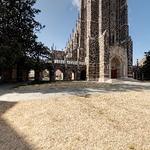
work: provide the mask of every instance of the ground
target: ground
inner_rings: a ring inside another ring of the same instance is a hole
[[[80,150],[84,149],[89,150],[150,150],[150,83],[137,82],[133,81],[119,81],[112,84],[102,84],[94,82],[62,82],[50,84],[23,86],[19,87],[18,85],[0,85],[0,150],[63,150]]]

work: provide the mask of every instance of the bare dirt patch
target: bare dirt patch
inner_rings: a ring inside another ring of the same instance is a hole
[[[128,150],[132,149],[139,150],[150,150],[150,89],[141,87],[131,90],[129,85],[129,90],[119,90],[122,86],[117,86],[103,85],[106,91],[108,87],[109,92],[98,92],[85,93],[80,95],[71,94],[58,96],[50,96],[44,97],[39,100],[12,102],[0,102],[0,150],[49,150],[49,149],[56,150],[62,149],[67,150],[73,149],[77,150],[81,149],[96,150]],[[45,89],[45,85],[39,86],[35,87],[22,87],[16,90],[27,90],[36,88]],[[51,89],[48,85],[47,90]],[[63,84],[63,90],[65,88]],[[101,89],[102,87],[96,87]]]

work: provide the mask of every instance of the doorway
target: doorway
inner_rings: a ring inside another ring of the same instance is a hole
[[[121,71],[122,73],[121,68],[121,61],[116,57],[114,57],[111,62],[111,77],[112,79],[116,79],[121,77]]]

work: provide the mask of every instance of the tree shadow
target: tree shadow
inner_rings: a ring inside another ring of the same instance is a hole
[[[0,102],[0,150],[33,150],[33,146],[32,146],[27,142],[25,141],[23,137],[21,137],[17,131],[15,131],[8,122],[9,121],[6,121],[3,117],[3,115],[11,108],[13,107],[18,103],[14,102]]]
[[[14,83],[10,84],[4,83],[0,83],[0,97],[2,95],[10,92],[10,90],[12,90],[19,86],[19,84]]]
[[[22,94],[39,94],[39,93],[44,95],[45,94],[50,94],[49,96],[52,94],[66,94],[78,96],[84,96],[89,95],[93,93],[100,93],[119,92],[130,92],[132,91],[139,92],[143,90],[150,90],[150,83],[140,82],[136,82],[134,81],[127,83],[111,83],[113,84],[107,83],[88,82],[68,82],[45,84],[40,85],[24,86],[20,88],[18,85],[0,86],[0,96],[7,94],[13,94],[11,93]],[[5,89],[6,87],[6,91]]]
[[[48,85],[50,84],[44,85],[38,85],[33,88],[32,89],[32,85],[31,88],[25,86],[25,89],[20,88],[16,88],[16,85],[2,86],[0,88],[1,92],[0,96],[1,95],[7,94],[15,92],[19,94],[26,93],[26,94],[31,93],[53,94],[61,93],[62,94],[68,94],[88,98],[91,94],[96,93],[100,93],[119,92],[128,92],[133,91],[140,92],[143,90],[150,90],[150,86],[149,84],[145,85],[139,84],[112,84],[105,84],[91,83],[83,82],[81,85],[81,82],[67,82],[66,84],[62,83],[60,87],[60,83],[56,84]],[[35,149],[33,145],[30,144],[13,128],[3,116],[8,110],[14,107],[17,103],[18,102],[4,102],[0,101],[0,150],[31,150]]]

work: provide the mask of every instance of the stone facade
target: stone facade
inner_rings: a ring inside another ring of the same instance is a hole
[[[113,78],[123,78],[132,77],[132,61],[133,49],[131,37],[129,36],[128,15],[128,9],[127,0],[81,0],[81,9],[79,17],[77,21],[76,28],[72,34],[70,39],[65,49],[67,55],[67,59],[72,60],[84,62],[86,63],[86,76],[87,80],[102,81]]]
[[[81,8],[80,13],[77,20],[75,29],[72,32],[65,48],[64,51],[54,50],[52,52],[53,59],[52,60],[45,69],[48,69],[49,73],[50,81],[55,81],[56,71],[59,70],[63,73],[64,80],[69,80],[73,79],[76,80],[99,81],[104,82],[112,78],[125,78],[132,77],[132,63],[133,47],[131,37],[129,36],[128,15],[128,9],[127,0],[81,0]],[[29,70],[23,72],[25,73],[23,74],[18,71],[12,70],[11,73],[7,71],[2,73],[0,70],[0,78],[3,78],[3,76],[7,76],[13,80],[17,79],[18,74],[23,80],[28,80],[28,74]],[[6,74],[11,74],[11,78]],[[74,74],[72,78],[70,74]]]

